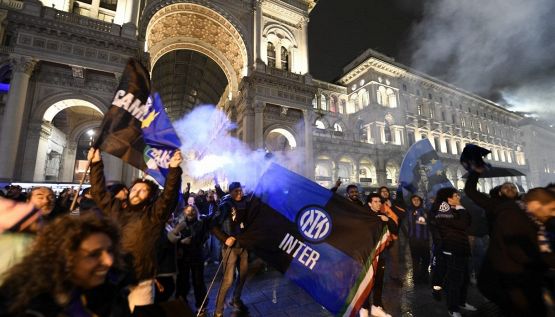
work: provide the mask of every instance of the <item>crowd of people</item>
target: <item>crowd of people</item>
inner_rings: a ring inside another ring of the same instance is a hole
[[[252,255],[236,239],[249,227],[249,202],[239,182],[230,182],[227,193],[216,183],[214,189],[192,193],[189,183],[180,191],[182,155],[178,150],[172,157],[163,191],[149,179],[137,179],[128,187],[120,183],[107,184],[99,150],[91,149],[87,157],[91,162],[90,187],[80,193],[73,207],[74,189],[63,190],[58,196],[48,187],[34,187],[27,195],[17,186],[6,187],[0,199],[0,244],[3,248],[0,264],[0,316],[128,316],[144,307],[174,300],[186,301],[192,288],[194,301],[187,304],[196,309],[197,316],[206,316],[209,300],[214,301],[214,316],[223,316],[229,290],[234,286],[228,306],[237,314],[249,311],[241,297]],[[366,195],[353,183],[345,187],[345,197],[354,204],[364,207],[388,228],[390,236],[386,248],[378,258],[372,291],[360,309],[359,316],[391,317],[382,299],[386,270],[389,282],[402,286],[399,269],[401,245],[408,244],[412,261],[413,283],[429,286],[434,300],[445,301],[449,316],[461,316],[462,311],[477,311],[476,307],[467,302],[467,289],[473,281],[484,296],[496,305],[504,316],[547,316],[546,298],[554,292],[553,273],[555,262],[553,254],[555,227],[555,186],[533,189],[521,194],[513,183],[506,183],[493,189],[488,195],[477,191],[477,182],[486,170],[482,166],[472,166],[463,192],[452,188],[441,188],[432,200],[415,194],[406,198],[403,183],[394,193],[384,186]],[[223,275],[216,298],[208,298],[204,270],[208,263],[216,264]],[[342,183],[337,181],[331,191],[340,192]]]

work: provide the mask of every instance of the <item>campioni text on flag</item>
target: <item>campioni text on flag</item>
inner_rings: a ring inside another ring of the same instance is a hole
[[[134,117],[138,120],[142,121],[146,118],[150,111],[152,104],[151,98],[148,98],[146,104],[142,104],[141,100],[137,98],[131,93],[129,93],[124,90],[118,90],[115,95],[113,100],[112,105],[123,109],[130,113]]]

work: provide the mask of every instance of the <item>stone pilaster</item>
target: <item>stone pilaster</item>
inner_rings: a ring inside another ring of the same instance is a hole
[[[310,179],[314,180],[315,176],[314,154],[313,141],[313,128],[312,124],[314,117],[313,119],[314,114],[312,110],[303,110],[304,127],[305,127],[304,135],[305,157],[305,167],[304,172],[306,177]]]
[[[266,103],[257,101],[254,106],[254,133],[255,133],[254,137],[255,145],[254,143],[255,148],[263,148],[264,144],[264,111]]]
[[[20,139],[29,81],[32,73],[36,65],[37,61],[31,58],[23,56],[16,56],[11,59],[11,67],[13,73],[4,114],[0,135],[0,151],[3,157],[0,163],[0,179],[11,180],[14,175],[14,171],[18,150],[18,146]]]

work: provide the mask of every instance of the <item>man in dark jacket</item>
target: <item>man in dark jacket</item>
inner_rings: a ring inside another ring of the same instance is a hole
[[[491,221],[490,244],[478,280],[478,286],[480,290],[487,298],[496,303],[506,316],[547,316],[547,310],[542,295],[546,270],[555,268],[555,258],[546,238],[545,222],[555,215],[555,193],[543,188],[531,189],[524,197],[522,203],[511,201],[506,201],[487,211],[494,215],[490,216]]]
[[[246,307],[241,300],[241,294],[246,278],[248,267],[248,251],[237,242],[237,237],[243,232],[248,221],[248,204],[247,200],[244,196],[240,182],[232,182],[229,186],[229,194],[223,197],[218,211],[214,218],[212,232],[224,245],[222,251],[222,258],[224,269],[223,279],[216,300],[215,316],[223,316],[224,303],[225,298],[234,278],[235,269],[238,263],[238,274],[231,304],[235,312],[245,311]]]
[[[447,304],[450,316],[454,316],[461,317],[460,309],[474,311],[477,309],[466,302],[468,284],[469,280],[468,261],[470,254],[470,247],[466,231],[470,225],[470,216],[462,206],[460,202],[461,197],[457,190],[453,188],[442,188],[437,193],[436,199],[432,208],[433,213],[441,241],[441,245],[440,250],[445,261],[446,267],[445,285],[447,297]]]
[[[350,201],[356,204],[361,206],[365,206],[365,205],[360,199],[360,195],[358,187],[354,184],[351,184],[346,187],[346,198]],[[335,186],[330,189],[332,192],[336,193],[339,188],[342,182],[339,178],[336,182]]]
[[[197,206],[188,205],[183,209],[184,219],[168,235],[169,240],[177,245],[178,251],[178,265],[179,271],[178,276],[177,297],[181,296],[186,302],[191,284],[191,279],[194,292],[195,302],[199,316],[205,316],[207,303],[203,306],[202,304],[207,292],[206,286],[204,280],[203,246],[208,236],[208,219],[200,219]]]
[[[91,148],[88,154],[88,158],[91,162],[91,193],[97,205],[102,211],[104,215],[117,221],[122,231],[122,250],[132,255],[135,274],[139,284],[132,288],[129,297],[130,310],[136,306],[152,304],[154,300],[154,279],[156,271],[156,247],[162,231],[162,227],[175,209],[178,201],[179,187],[182,171],[179,165],[182,161],[181,151],[176,151],[170,161],[168,174],[166,178],[165,189],[158,198],[158,187],[154,182],[144,179],[135,180],[129,191],[128,204],[124,208],[121,200],[112,198],[106,187],[102,161],[100,154],[100,150]]]

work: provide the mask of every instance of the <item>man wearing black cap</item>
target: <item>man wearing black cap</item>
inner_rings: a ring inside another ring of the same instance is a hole
[[[223,280],[220,286],[216,300],[216,307],[214,316],[223,316],[224,302],[228,291],[233,281],[235,268],[239,262],[239,271],[231,305],[234,311],[245,311],[246,307],[240,299],[243,286],[245,282],[248,268],[248,253],[246,249],[240,246],[236,239],[245,229],[245,222],[247,218],[247,201],[243,194],[243,190],[239,182],[232,182],[229,186],[229,194],[223,197],[219,209],[214,218],[212,233],[223,243],[222,256],[224,271]]]

